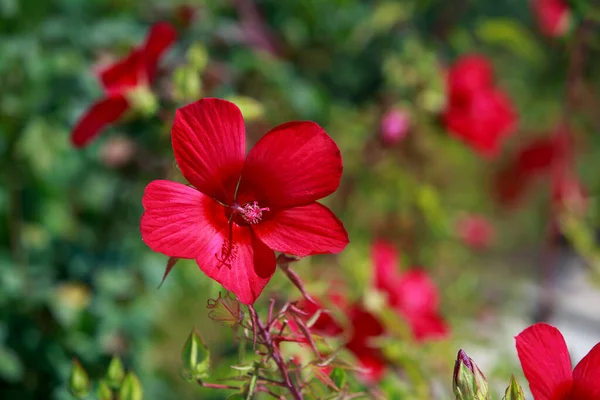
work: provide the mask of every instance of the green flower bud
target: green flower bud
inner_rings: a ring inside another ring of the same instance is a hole
[[[111,389],[117,390],[120,388],[122,383],[125,376],[125,371],[123,365],[121,361],[118,357],[113,357],[109,365],[106,376],[106,382]]]
[[[484,375],[472,359],[467,356],[465,352],[461,349],[458,353],[453,376],[453,389],[457,400],[491,400],[487,381]]]
[[[89,392],[90,388],[90,382],[87,374],[83,368],[78,361],[74,359],[73,362],[71,371],[68,382],[68,391],[76,398],[81,399],[85,397]]]
[[[517,382],[515,377],[512,374],[510,383],[505,393],[505,400],[525,400],[525,396],[522,388],[518,382]]]
[[[129,372],[125,377],[122,384],[121,388],[119,392],[119,400],[143,400],[143,390],[140,382],[136,375],[132,372]]]
[[[210,353],[208,349],[204,344],[200,336],[194,328],[188,337],[182,351],[182,359],[184,371],[187,378],[194,380],[207,378],[209,376],[210,364]]]

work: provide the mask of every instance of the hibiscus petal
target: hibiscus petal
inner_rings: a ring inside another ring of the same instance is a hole
[[[342,161],[340,151],[335,143],[320,126],[313,122],[288,122],[274,128],[259,141],[249,153],[244,168],[238,199],[239,203],[258,201],[270,207],[287,208],[309,204],[334,192],[339,185],[342,172]]]
[[[570,398],[580,400],[593,400],[600,399],[600,342],[578,363],[573,372],[573,386]]]
[[[414,336],[417,341],[423,341],[431,339],[438,339],[446,337],[449,331],[448,325],[442,317],[435,313],[428,313],[426,314],[421,314],[407,315],[406,317],[411,327]]]
[[[228,222],[223,207],[214,201],[193,188],[179,183],[163,180],[154,180],[146,188],[142,199],[142,203],[145,210],[141,219],[141,232],[143,241],[153,250],[172,257],[195,259],[207,245],[219,232],[227,230]]]
[[[142,51],[138,49],[134,49],[128,56],[101,70],[99,74],[99,78],[107,96],[124,95],[127,90],[135,87],[143,82],[145,78],[144,61]]]
[[[232,103],[224,100],[209,98],[205,98],[177,110],[172,131],[172,142],[176,160],[185,178],[201,192],[224,203],[232,204],[234,193],[244,161],[245,149],[245,131],[243,118],[239,108]]]
[[[153,25],[149,33],[143,50],[147,77],[150,83],[153,81],[156,73],[158,62],[163,53],[174,43],[177,38],[177,33],[174,27],[170,24],[166,22],[160,22]]]
[[[196,260],[200,268],[206,275],[220,283],[226,289],[234,293],[241,302],[248,305],[253,304],[271,278],[276,268],[275,253],[254,236],[247,227],[241,227],[232,222],[227,229],[222,231],[202,250],[202,254],[198,256]]]
[[[80,119],[77,123],[71,135],[71,140],[74,146],[79,147],[83,147],[91,141],[108,125],[116,121],[123,116],[129,107],[127,100],[122,95],[101,100],[93,105]]]
[[[341,252],[349,242],[347,233],[341,221],[326,207],[317,202],[307,206],[288,209],[276,213],[270,218],[252,226],[253,230],[260,240],[272,249],[282,252],[302,257],[312,254],[335,253]]]
[[[550,400],[567,398],[573,381],[572,376],[572,368],[569,353],[564,338],[558,329],[545,323],[537,323],[524,330],[516,338],[516,346],[520,362],[534,398],[538,400]]]
[[[397,299],[397,303],[391,305],[400,309],[407,314],[415,314],[436,312],[439,306],[439,296],[438,289],[435,283],[425,270],[413,269],[401,275],[401,278],[397,280],[393,286],[394,290],[391,297]]]

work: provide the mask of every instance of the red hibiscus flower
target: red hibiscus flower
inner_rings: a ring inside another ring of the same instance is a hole
[[[397,311],[409,324],[415,339],[422,341],[427,339],[444,337],[448,332],[448,327],[439,312],[439,297],[437,287],[426,272],[418,269],[414,269],[401,273],[397,272],[399,256],[395,248],[387,242],[379,241],[372,246],[372,253],[375,270],[375,287],[386,294],[389,305]]]
[[[552,37],[562,36],[568,31],[571,21],[571,14],[567,2],[564,0],[532,0],[532,8],[536,18],[540,31],[545,35]]]
[[[177,34],[173,27],[165,22],[159,22],[152,27],[144,44],[132,50],[128,56],[102,70],[99,74],[100,81],[105,93],[105,97],[92,105],[78,121],[71,135],[71,142],[77,147],[83,147],[93,140],[105,127],[121,118],[130,108],[130,96],[133,90],[140,87],[151,85],[155,78],[159,60],[162,55],[172,44],[176,39]]]
[[[150,248],[171,257],[195,259],[203,272],[235,294],[242,303],[253,304],[273,274],[276,266],[274,250],[298,256],[341,252],[349,241],[343,225],[329,209],[315,201],[335,192],[339,184],[342,171],[341,155],[337,146],[321,127],[312,122],[288,122],[272,129],[245,155],[245,128],[240,110],[232,103],[217,99],[203,99],[177,110],[172,131],[172,141],[176,161],[184,176],[193,187],[164,180],[153,181],[147,186],[143,198],[144,213],[141,220],[142,239]]]
[[[468,214],[458,219],[457,226],[458,235],[464,244],[474,249],[480,249],[488,247],[492,241],[494,236],[494,228],[486,218],[480,215]]]
[[[554,327],[544,323],[537,323],[524,330],[516,338],[516,346],[520,362],[535,400],[595,400],[600,399],[600,343],[593,347],[591,351],[581,360],[573,371],[568,349],[564,339],[559,330]]]
[[[475,55],[461,57],[451,68],[448,74],[447,84],[449,93],[447,106],[442,117],[443,123],[452,135],[464,141],[480,154],[487,157],[495,157],[499,151],[501,142],[512,133],[517,119],[512,103],[506,94],[498,88],[493,87],[493,72],[490,63],[484,57]]]
[[[372,340],[384,334],[384,328],[379,320],[359,303],[348,306],[344,298],[335,293],[328,297],[336,307],[346,310],[349,322],[350,336],[345,347],[352,352],[359,361],[361,369],[361,377],[368,382],[378,381],[383,375],[386,364],[384,356],[378,348],[373,347]],[[344,331],[343,327],[328,313],[323,312],[316,321],[310,330],[325,337],[331,337],[341,335]],[[308,320],[314,316],[317,311],[323,308],[320,304],[314,304],[307,301],[300,301],[296,305],[308,314],[303,319]],[[290,323],[291,329],[296,330],[295,325]]]

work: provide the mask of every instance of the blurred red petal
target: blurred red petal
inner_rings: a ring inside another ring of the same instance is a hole
[[[145,70],[143,53],[140,49],[135,49],[126,57],[105,68],[101,71],[99,76],[102,84],[107,95],[124,95],[126,91],[139,85],[145,82],[147,78]]]
[[[493,78],[493,67],[488,58],[482,55],[474,54],[461,56],[452,66],[449,70],[448,77],[448,88],[451,94],[460,96],[467,95],[479,90],[491,87]]]
[[[287,208],[307,205],[334,192],[339,185],[342,172],[342,161],[340,151],[335,143],[320,126],[313,122],[288,122],[272,129],[249,152],[244,169],[237,200],[241,204],[254,200],[273,208]]]
[[[394,290],[393,286],[399,277],[399,254],[395,247],[390,243],[382,240],[378,240],[372,245],[371,254],[375,271],[375,284],[376,288],[381,289],[387,292],[393,292]]]
[[[245,130],[243,118],[239,108],[232,103],[224,100],[209,98],[205,98],[177,110],[172,130],[172,140],[173,148],[178,165],[185,178],[195,187],[208,196],[227,204],[233,204],[233,197],[244,161],[245,151]]]
[[[252,226],[254,233],[269,247],[278,251],[302,257],[312,254],[333,253],[339,253],[345,248],[349,241],[347,233],[341,221],[326,207],[318,203],[314,203],[303,207],[296,207],[278,212],[261,222]]]
[[[529,383],[533,397],[537,400],[550,400],[567,399],[570,392],[573,381],[571,361],[565,341],[559,330],[554,327],[544,323],[538,323],[527,328],[516,337],[516,347],[523,371]]]
[[[144,58],[146,70],[146,75],[150,83],[154,80],[159,60],[163,53],[170,48],[177,38],[177,33],[174,27],[170,24],[166,22],[158,22],[152,26],[145,43],[143,49]]]
[[[99,135],[102,130],[122,117],[128,109],[129,105],[126,99],[122,96],[116,96],[103,99],[93,105],[80,119],[77,123],[71,135],[71,140],[74,146],[78,147],[82,147],[86,145]]]

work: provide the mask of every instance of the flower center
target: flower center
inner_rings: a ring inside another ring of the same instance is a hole
[[[261,221],[263,215],[263,211],[270,211],[269,207],[263,208],[259,207],[258,202],[254,201],[255,202],[248,203],[243,206],[235,205],[232,207],[234,212],[239,214],[247,224],[255,224]]]

